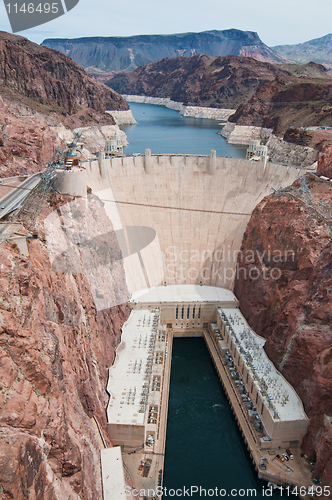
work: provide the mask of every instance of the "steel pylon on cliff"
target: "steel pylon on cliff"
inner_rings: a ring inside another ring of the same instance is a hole
[[[17,222],[21,223],[27,227],[27,229],[32,230],[35,226],[37,218],[43,207],[43,205],[49,192],[53,190],[57,191],[61,184],[66,170],[64,158],[65,158],[65,150],[57,148],[51,160],[47,165],[47,169],[40,174],[40,183],[33,189],[32,189],[29,195],[24,201],[18,211],[14,212],[13,216],[10,222]]]
[[[305,177],[301,176],[297,176],[300,182],[300,186],[298,187],[291,186],[289,187],[277,189],[278,188],[272,188],[275,196],[281,195],[286,196],[301,201],[304,205],[308,214],[311,218],[315,217],[321,219],[328,227],[331,233],[332,231],[332,208],[329,204],[325,202],[320,200],[316,201],[313,197],[310,190]]]

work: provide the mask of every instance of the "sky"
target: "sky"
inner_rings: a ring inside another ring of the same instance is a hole
[[[38,44],[47,38],[73,38],[93,36],[125,36],[141,34],[164,34],[236,28],[241,30],[257,32],[263,42],[269,46],[300,43],[332,33],[332,0],[182,0],[80,0],[77,6],[59,18],[37,27],[17,33]],[[0,30],[12,32],[4,5],[13,0],[0,1]],[[36,2],[41,0],[27,0]]]

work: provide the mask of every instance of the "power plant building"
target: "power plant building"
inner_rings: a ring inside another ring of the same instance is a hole
[[[153,451],[160,418],[160,398],[162,392],[164,369],[167,358],[168,343],[165,338],[165,329],[159,325],[159,313],[156,309],[152,311],[146,310],[133,310],[130,316],[122,329],[122,338],[115,361],[109,372],[109,377],[107,389],[110,395],[109,403],[107,409],[108,431],[113,444],[125,446],[144,446],[149,451]]]
[[[306,432],[309,423],[300,398],[292,387],[276,369],[263,350],[265,339],[259,336],[250,328],[238,307],[238,300],[231,290],[214,287],[194,285],[169,285],[134,293],[131,301],[132,313],[123,328],[122,340],[114,365],[110,369],[108,388],[111,397],[107,410],[109,435],[115,445],[140,446],[144,445],[144,449],[152,451],[158,431],[160,405],[167,354],[173,336],[209,336],[214,343],[219,354],[234,383],[239,390],[247,413],[247,418],[259,433],[260,449],[298,448]]]
[[[249,402],[248,409],[252,416],[257,415],[257,420],[262,429],[261,448],[295,448],[299,447],[307,430],[309,420],[304,411],[302,402],[293,388],[277,370],[264,351],[265,339],[257,335],[249,326],[238,308],[217,308],[217,323],[220,328],[222,341],[227,342],[228,350],[227,363],[234,377],[242,389],[243,399]]]

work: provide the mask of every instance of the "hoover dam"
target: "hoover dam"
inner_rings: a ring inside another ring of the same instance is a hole
[[[266,162],[216,156],[213,149],[210,155],[152,155],[148,148],[143,155],[107,158],[102,152],[97,160],[82,162],[80,166],[66,172],[61,187],[61,193],[86,197],[85,211],[94,195],[101,200],[113,228],[114,253],[110,255],[104,244],[109,235],[97,234],[91,226],[75,232],[75,223],[83,214],[75,201],[61,208],[62,216],[49,221],[68,236],[54,248],[53,268],[61,267],[61,261],[75,260],[73,249],[78,246],[86,251],[85,264],[91,267],[91,288],[97,310],[102,310],[127,301],[132,309],[129,319],[123,326],[121,341],[115,363],[109,368],[107,417],[109,435],[115,447],[101,451],[104,499],[109,500],[124,496],[125,480],[114,482],[112,471],[122,457],[130,487],[142,492],[139,496],[151,498],[161,495],[173,336],[200,336],[204,338],[259,476],[276,484],[305,486],[309,489],[308,472],[298,450],[309,423],[298,395],[267,358],[263,349],[265,341],[251,330],[239,310],[239,303],[232,291],[236,274],[245,271],[238,267],[237,260],[246,226],[256,205],[272,191],[288,186],[305,172],[300,169]],[[125,271],[125,283],[118,283],[116,277],[109,275],[110,260],[120,261]],[[280,462],[276,450],[291,448],[296,459],[291,467]],[[255,266],[252,271],[245,279],[255,280]],[[49,230],[49,241],[61,241],[52,234]],[[278,279],[271,264],[270,278]]]
[[[219,496],[233,496],[231,488],[255,487],[261,500],[277,486],[299,496],[329,496],[332,475],[331,344],[331,187],[328,173],[316,168],[317,150],[273,137],[272,143],[262,128],[253,137],[253,127],[237,124],[227,142],[220,138],[220,123],[229,113],[180,106],[182,113],[196,116],[186,119],[175,110],[142,104],[137,125],[128,125],[131,112],[121,97],[87,76],[68,58],[4,32],[1,38],[5,77],[0,107],[4,119],[0,138],[2,199],[0,344],[1,418],[0,497],[117,500],[130,496],[146,500],[157,500],[182,484],[220,487]],[[269,159],[244,160],[245,146],[237,145],[244,135],[239,128],[246,129],[246,138],[262,140],[269,151]],[[273,70],[268,92],[288,90]],[[234,81],[240,81],[239,94],[245,90],[237,64]],[[250,109],[247,118],[257,121],[257,109]],[[282,123],[292,114],[277,111]],[[306,131],[286,136],[299,141]],[[328,148],[319,159],[329,164]],[[118,149],[111,149],[116,130]],[[126,132],[130,143],[123,153]],[[219,78],[220,72],[212,72],[211,79]]]
[[[88,186],[102,201],[115,231],[138,228],[129,242],[127,234],[122,251],[129,297],[136,291],[160,285],[185,284],[198,284],[232,289],[236,271],[237,257],[248,221],[254,208],[266,195],[271,194],[273,188],[277,189],[291,185],[305,171],[297,168],[236,158],[216,157],[213,150],[209,156],[183,155],[152,155],[148,149],[145,155],[106,159],[102,156],[97,160],[84,162],[80,170],[66,172],[60,192],[73,195],[86,196]],[[102,307],[110,307],[105,302]],[[155,236],[151,238],[151,229]]]

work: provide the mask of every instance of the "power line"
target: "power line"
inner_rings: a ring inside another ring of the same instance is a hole
[[[127,205],[147,207],[148,208],[155,208],[171,210],[187,211],[205,213],[223,214],[228,215],[251,216],[251,213],[232,212],[224,211],[211,210],[179,207],[166,206],[162,205],[147,204],[135,202],[131,202],[119,200],[111,200],[97,197],[103,202],[114,203]],[[5,185],[16,189],[20,189],[24,190],[33,191],[33,189],[24,187]],[[73,196],[68,193],[60,193],[61,195],[66,196]],[[82,198],[88,198],[88,196],[82,196]]]
[[[101,201],[107,202],[111,202],[120,204],[140,206],[152,208],[158,208],[171,210],[190,211],[204,213],[210,213],[221,214],[232,215],[251,216],[251,213],[232,212],[222,211],[207,210],[203,209],[198,209],[178,207],[173,207],[158,205],[146,204],[134,202],[128,202],[116,200],[108,200],[102,199],[100,198]]]
[[[0,187],[10,187],[15,189],[19,189],[29,191],[31,191],[35,188],[29,188],[17,186],[12,185],[8,184],[2,184],[0,180]],[[6,196],[5,194],[4,196]]]

